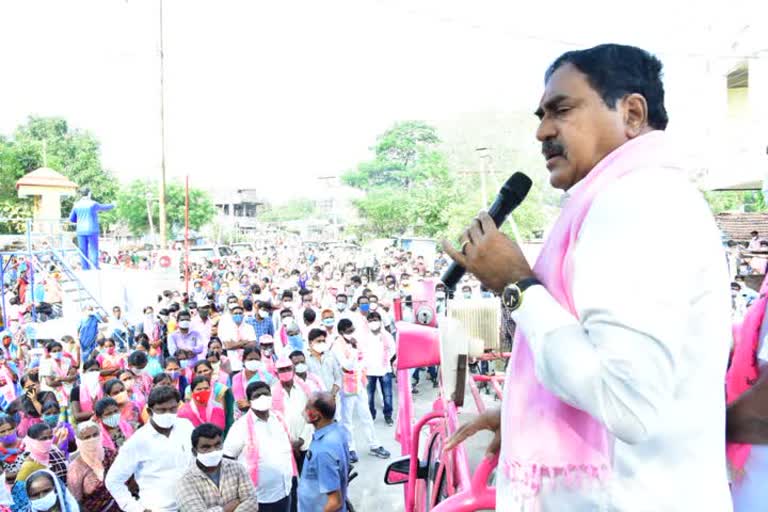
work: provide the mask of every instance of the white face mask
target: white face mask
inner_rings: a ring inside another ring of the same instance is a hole
[[[178,325],[180,329],[189,329],[191,325],[191,321],[188,320],[178,321]]]
[[[378,303],[374,302],[371,302],[370,305],[370,311],[376,311],[378,308]]]
[[[292,324],[294,323],[293,317],[286,317],[282,319],[282,325],[286,327],[288,327]]]
[[[247,370],[251,372],[255,372],[262,369],[263,368],[263,364],[261,361],[257,360],[248,360],[246,361],[245,361],[244,365]]]
[[[199,463],[206,467],[215,467],[219,465],[222,459],[223,455],[223,450],[217,450],[212,452],[204,453],[198,453],[196,457]]]
[[[313,350],[314,350],[318,353],[323,354],[327,349],[327,344],[326,342],[322,342],[320,343],[316,343],[312,345]]]
[[[346,310],[348,304],[340,302],[338,304],[337,302],[337,307],[338,311],[342,312],[342,311]]]
[[[57,495],[54,489],[50,491],[50,492],[41,498],[34,500],[30,500],[30,506],[32,510],[37,511],[47,511],[52,508],[57,501]]]
[[[257,398],[250,401],[251,408],[256,411],[261,412],[268,411],[272,408],[272,397],[267,395],[262,395]]]
[[[95,395],[98,391],[100,384],[99,379],[101,374],[97,371],[88,371],[82,375],[83,384],[88,390],[91,395]]]
[[[381,328],[381,322],[377,321],[372,321],[374,322],[369,322],[369,326],[370,330],[374,332],[378,332]]]
[[[164,429],[168,429],[172,428],[175,424],[177,417],[176,413],[170,413],[154,414],[151,417],[152,421],[159,427]]]
[[[295,368],[295,372],[299,374],[303,374],[307,373],[308,370],[308,366],[304,363],[298,363]]]
[[[267,311],[263,310],[259,310],[258,312],[258,316],[262,319],[267,318],[268,314]]]

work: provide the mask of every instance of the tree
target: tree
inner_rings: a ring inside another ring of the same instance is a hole
[[[714,214],[726,212],[763,212],[767,210],[764,197],[762,193],[758,191],[710,191],[704,193],[705,198]]]
[[[138,235],[146,233],[150,227],[147,212],[147,197],[150,196],[150,208],[154,227],[159,225],[159,206],[157,201],[152,199],[158,186],[156,182],[137,180],[133,180],[118,193],[116,213],[117,217],[123,222],[133,234]],[[166,210],[168,223],[173,232],[179,233],[184,229],[185,201],[185,188],[183,183],[174,180],[167,183],[166,192]],[[210,197],[206,192],[200,189],[190,188],[189,222],[191,229],[197,230],[214,218],[216,210]]]
[[[78,185],[90,187],[94,200],[104,203],[113,202],[117,194],[118,184],[114,176],[100,164],[100,144],[90,133],[70,128],[65,119],[53,117],[37,117],[29,116],[27,123],[18,127],[12,138],[0,137],[0,200],[8,200],[17,201],[15,186],[16,181],[27,173],[45,165],[60,172]],[[76,198],[71,197],[63,199],[61,212],[68,213]],[[102,225],[106,228],[115,216],[107,214],[101,217]]]
[[[313,215],[316,210],[315,202],[308,199],[294,199],[282,204],[274,206],[260,215],[261,219],[266,222],[280,222],[305,219]]]

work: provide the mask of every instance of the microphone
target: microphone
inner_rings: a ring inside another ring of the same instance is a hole
[[[518,171],[510,177],[501,188],[495,200],[488,211],[497,228],[501,226],[512,211],[520,205],[528,193],[532,185],[531,179],[526,175]],[[441,280],[450,292],[454,292],[458,281],[462,278],[466,271],[466,269],[454,261],[450,265],[443,275]]]

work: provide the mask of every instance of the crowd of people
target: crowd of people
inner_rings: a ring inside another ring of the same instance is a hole
[[[373,429],[375,420],[393,426],[393,364],[395,353],[394,299],[404,300],[403,315],[409,316],[409,291],[417,280],[436,278],[447,261],[440,253],[434,261],[391,247],[372,263],[351,249],[332,250],[279,241],[259,254],[192,264],[188,294],[184,282],[175,290],[166,290],[139,312],[125,312],[116,304],[109,319],[88,308],[77,331],[56,340],[28,340],[24,327],[31,301],[21,284],[30,270],[22,259],[13,262],[15,273],[5,305],[8,325],[1,335],[0,378],[3,412],[0,418],[0,463],[11,498],[1,502],[9,510],[166,511],[197,511],[219,506],[224,510],[304,511],[344,510],[349,467],[363,456],[390,458]],[[462,297],[484,293],[470,277],[461,286]],[[360,430],[366,446],[356,446],[355,431]],[[39,275],[41,284],[56,280],[55,275]],[[445,290],[438,290],[437,302],[445,301]],[[430,369],[429,377],[436,386],[436,369]],[[419,378],[413,374],[414,392]]]

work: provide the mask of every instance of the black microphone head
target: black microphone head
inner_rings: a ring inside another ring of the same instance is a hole
[[[509,201],[515,205],[519,205],[524,199],[532,186],[532,180],[526,175],[520,172],[516,172],[508,179],[499,191],[499,195],[503,197],[507,201]]]

